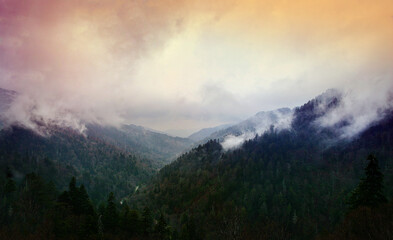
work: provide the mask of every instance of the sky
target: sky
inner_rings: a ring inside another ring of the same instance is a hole
[[[369,104],[366,109],[383,105],[393,91],[393,0],[326,0],[310,1],[268,0],[262,1],[252,0],[200,1],[180,0],[0,0],[0,88],[16,90],[20,94],[7,114],[8,119],[35,128],[37,119],[48,123],[69,126],[82,130],[86,121],[115,126],[131,123],[181,136],[186,136],[199,129],[243,120],[260,111],[299,106],[330,88],[337,88],[352,94],[352,101],[348,108],[361,111],[363,104]]]

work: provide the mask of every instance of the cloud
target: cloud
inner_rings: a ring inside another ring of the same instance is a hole
[[[285,108],[266,112],[259,112],[254,116],[236,125],[229,128],[234,131],[242,133],[237,135],[230,134],[225,136],[221,144],[224,150],[236,149],[242,145],[246,141],[254,138],[258,135],[262,135],[266,132],[273,128],[275,131],[279,132],[283,130],[290,129],[293,117],[293,110]]]
[[[130,1],[126,0],[36,0],[26,1],[0,0],[0,87],[17,90],[20,95],[6,115],[10,120],[36,129],[36,118],[47,123],[60,124],[83,130],[84,122],[97,122],[114,126],[124,123],[133,123],[159,129],[195,129],[244,119],[259,111],[299,105],[329,88],[348,88],[352,86],[373,84],[373,79],[390,76],[383,81],[391,81],[393,53],[392,1],[382,0],[375,4],[364,1],[320,1],[316,3],[304,0],[294,2],[269,0],[261,2],[250,0],[241,1],[141,0]],[[387,89],[368,89],[363,91],[384,91]]]
[[[230,135],[226,136],[223,142],[221,142],[221,144],[224,150],[226,150],[235,149],[239,147],[247,140],[249,140],[255,137],[256,135],[256,134],[252,132],[243,133],[243,134],[239,136]]]
[[[343,90],[342,98],[338,106],[320,118],[315,121],[323,127],[336,127],[341,123],[345,122],[346,123],[343,127],[339,128],[339,133],[341,138],[351,138],[357,135],[371,125],[384,118],[387,113],[393,109],[393,82],[391,76],[387,76],[384,78],[379,78],[366,84],[354,86],[352,88]]]

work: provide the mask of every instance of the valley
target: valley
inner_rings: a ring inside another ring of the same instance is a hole
[[[48,135],[41,135],[33,130],[18,125],[6,126],[1,130],[0,139],[2,186],[10,181],[21,186],[28,180],[49,182],[58,191],[72,191],[68,183],[74,177],[91,203],[93,218],[106,213],[99,208],[105,203],[109,193],[114,194],[108,198],[119,218],[133,209],[135,223],[143,221],[142,212],[151,208],[151,218],[163,221],[173,227],[165,234],[179,234],[185,239],[252,239],[264,235],[280,239],[313,239],[334,231],[344,218],[349,206],[347,201],[358,181],[362,178],[368,154],[374,154],[379,161],[380,169],[384,176],[384,186],[393,184],[392,153],[393,139],[393,112],[385,112],[383,118],[367,126],[357,134],[350,137],[341,137],[344,130],[352,124],[348,120],[332,127],[322,127],[317,121],[339,108],[342,99],[340,94],[330,90],[296,109],[281,109],[270,112],[262,112],[244,121],[213,132],[199,141],[169,136],[132,125],[117,128],[89,124],[86,131],[82,133],[74,129],[57,126],[44,126]],[[153,238],[156,224],[151,233],[140,231],[134,226],[133,234],[140,237],[146,234]],[[384,192],[388,200],[392,198],[392,188],[385,187]],[[232,138],[239,138],[238,143],[228,146],[227,141]],[[2,209],[13,206],[7,200]],[[3,216],[3,220],[17,216]],[[3,187],[1,192],[11,191]],[[125,202],[129,210],[123,209]]]

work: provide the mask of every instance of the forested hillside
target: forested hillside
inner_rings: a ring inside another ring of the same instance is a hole
[[[42,177],[34,173],[27,174],[21,181],[14,181],[15,176],[11,172],[7,172],[6,178],[0,178],[0,193],[2,197],[0,204],[0,239],[85,239],[143,239],[147,240],[162,239],[170,239],[178,233],[168,225],[163,215],[158,212],[145,207],[141,209],[137,209],[131,206],[125,201],[119,201],[113,192],[107,193],[106,200],[97,205],[93,204],[83,184],[79,184],[75,178],[71,178],[67,188],[63,191],[59,191],[52,182],[45,181]]]
[[[347,202],[352,191],[364,173],[363,169],[367,166],[367,156],[371,153],[377,157],[381,170],[384,175],[384,193],[390,200],[393,194],[392,186],[393,182],[393,117],[392,113],[386,113],[386,118],[370,127],[354,139],[337,139],[337,128],[320,129],[313,122],[321,113],[315,113],[315,107],[318,101],[311,101],[295,111],[295,117],[290,130],[278,131],[273,127],[267,132],[244,143],[241,148],[231,151],[223,151],[220,141],[212,140],[182,156],[174,163],[162,169],[155,180],[145,192],[154,207],[160,208],[171,217],[178,226],[182,226],[184,216],[192,216],[196,228],[195,233],[199,239],[310,239],[332,232],[343,219],[349,210]],[[329,107],[334,107],[337,102],[333,98]]]
[[[194,142],[187,138],[173,137],[165,134],[152,131],[139,126],[131,125],[124,125],[118,128],[89,124],[87,127],[87,135],[94,138],[98,138],[120,148],[137,154],[146,158],[154,160],[153,163],[158,169],[176,159],[177,155],[181,154],[186,149]]]
[[[41,136],[29,130],[18,127],[14,127],[9,129],[5,129],[0,132],[0,165],[3,170],[8,168],[21,178],[26,174],[33,172],[39,173],[48,180],[53,180],[61,190],[65,187],[71,176],[76,176],[84,185],[94,201],[105,199],[107,193],[111,191],[115,192],[119,198],[128,195],[134,191],[136,186],[146,182],[156,171],[155,165],[152,160],[140,157],[125,150],[112,145],[98,138],[83,135],[71,129],[67,129],[55,127],[51,128],[52,131],[49,136]]]
[[[183,154],[175,161],[158,171],[167,158],[187,145],[188,141],[149,132],[142,128],[129,125],[130,136],[126,130],[91,125],[86,135],[72,129],[56,126],[44,126],[47,134],[43,136],[31,130],[16,126],[2,129],[0,133],[0,192],[2,196],[0,237],[19,239],[198,239],[359,239],[367,233],[372,234],[372,239],[387,239],[392,224],[393,168],[393,112],[383,111],[381,119],[367,126],[365,130],[351,137],[343,137],[343,133],[351,126],[352,118],[344,119],[333,126],[322,126],[318,121],[340,105],[341,97],[334,94],[320,96],[293,110],[290,126],[283,128],[276,114],[267,114],[272,124],[263,133],[243,142],[238,148],[223,149],[223,140],[211,140]],[[353,199],[367,198],[375,187],[368,188],[365,182],[370,156],[374,156],[378,182],[380,198],[387,200],[376,203],[370,198],[371,205],[353,204]],[[161,154],[163,158],[153,159],[145,158]],[[372,219],[370,229],[364,229]],[[148,142],[156,144],[153,148]]]
[[[393,240],[393,0],[154,0],[0,0],[0,240],[312,240]]]

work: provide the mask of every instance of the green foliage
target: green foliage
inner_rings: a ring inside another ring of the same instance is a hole
[[[33,173],[28,175],[19,183],[13,183],[12,177],[6,178],[1,180],[4,184],[0,186],[0,191],[5,194],[2,200],[1,205],[0,239],[105,239],[143,239],[147,240],[160,239],[173,239],[171,228],[167,223],[163,215],[156,220],[148,208],[144,209],[143,214],[140,213],[138,209],[131,209],[125,201],[121,203],[121,211],[116,203],[114,192],[110,193],[106,202],[100,205],[98,211],[95,210],[83,185],[78,187],[75,176],[71,180],[67,190],[59,194],[52,183],[47,183],[39,176]]]
[[[56,206],[53,210],[52,217],[54,221],[54,230],[55,236],[62,238],[77,237],[82,239],[84,238],[88,239],[97,236],[97,216],[89,197],[83,185],[79,187],[76,186],[76,180],[74,176],[70,182],[68,190],[63,192],[58,198]]]
[[[154,172],[151,162],[123,151],[103,141],[86,138],[61,129],[50,141],[18,129],[10,136],[0,135],[0,169],[4,174],[0,174],[0,239],[199,239],[312,239],[326,236],[330,239],[391,239],[392,219],[392,201],[387,205],[381,188],[384,174],[387,187],[393,185],[392,158],[393,120],[374,126],[353,141],[335,143],[332,147],[329,136],[336,134],[328,129],[318,133],[310,123],[318,117],[314,114],[305,114],[294,122],[293,129],[277,132],[273,127],[265,134],[245,142],[240,149],[224,152],[218,140],[211,140],[181,156],[173,163],[163,168],[148,186],[135,191],[135,187],[146,182]],[[353,209],[344,217],[346,210],[345,198],[361,176],[365,157],[368,152],[375,152],[380,162],[380,166],[374,157],[369,158],[366,175],[351,196]],[[311,102],[301,109],[306,112],[314,107]],[[388,188],[385,195],[391,198],[393,190]],[[129,204],[122,197],[128,195]],[[67,186],[70,176],[75,176]],[[83,183],[78,187],[76,179]],[[99,203],[97,208],[91,199]],[[123,199],[119,205],[115,199]],[[107,200],[102,200],[110,193]],[[60,195],[57,188],[63,191]]]
[[[387,200],[383,193],[383,175],[380,170],[378,165],[378,161],[375,156],[369,155],[367,159],[369,162],[365,169],[365,173],[366,177],[363,179],[361,181],[355,190],[353,191],[349,200],[352,209],[355,209],[361,206],[370,207],[375,207],[379,205],[387,202]]]
[[[384,173],[388,185],[393,184],[393,173],[390,166],[393,155],[391,151],[393,132],[392,125],[387,122],[371,132],[366,132],[354,142],[343,142],[328,148],[321,140],[318,132],[308,131],[294,132],[292,130],[277,132],[273,129],[263,135],[245,142],[240,149],[224,152],[219,142],[212,140],[179,157],[176,161],[162,169],[151,185],[141,191],[141,196],[134,196],[136,200],[141,199],[145,202],[147,198],[153,208],[162,209],[171,217],[180,231],[179,238],[190,239],[190,230],[196,236],[203,239],[312,239],[321,234],[333,231],[336,225],[341,222],[347,209],[346,198],[361,174],[362,165],[368,152],[375,152],[382,161],[380,173]],[[369,169],[374,175],[371,189],[380,189],[377,171]],[[186,223],[186,215],[194,215],[195,229]],[[384,201],[380,196],[371,201]],[[392,195],[391,189],[388,189],[388,196]],[[234,228],[239,230],[231,233]]]
[[[126,201],[125,200],[122,204],[122,209],[120,215],[120,228],[130,236],[134,236],[138,234],[143,233],[142,229],[142,220],[141,220],[139,212],[136,210],[131,210]]]
[[[142,231],[145,235],[149,235],[152,231],[153,223],[154,220],[151,211],[149,207],[145,206],[143,210],[142,217],[142,224],[141,222],[142,227]]]
[[[384,240],[392,238],[393,220],[393,201],[389,201],[391,202],[387,204],[381,204],[372,208],[363,206],[359,206],[359,207],[349,212],[343,221],[336,228],[334,232],[320,237],[319,240],[328,240],[332,239],[337,240],[367,240],[371,239],[376,240]]]
[[[100,138],[115,146],[137,154],[145,158],[153,159],[152,164],[155,167],[160,168],[169,163],[180,153],[190,146],[193,142],[187,138],[174,137],[148,130],[140,126],[130,125],[123,126],[119,129],[114,127],[104,127],[96,125],[88,125],[88,135],[96,138]]]
[[[350,203],[350,211],[347,215],[342,223],[337,227],[333,233],[327,235],[326,239],[346,239],[350,240],[383,239],[389,239],[392,237],[393,221],[393,199],[388,205],[386,197],[382,194],[383,186],[383,175],[380,171],[376,157],[373,155],[369,155],[367,159],[369,161],[367,166],[365,169],[365,176],[351,194],[349,203]],[[321,237],[321,239],[325,239],[325,237]]]
[[[180,224],[181,224],[180,240],[196,240],[200,239],[200,234],[197,233],[197,229],[194,217],[192,215],[190,216],[186,213],[184,213],[181,218]]]
[[[4,130],[0,131],[0,171],[17,172],[22,175],[34,172],[40,175],[46,180],[53,181],[56,187],[63,190],[67,188],[69,179],[75,175],[83,184],[86,190],[94,202],[98,202],[107,198],[106,194],[111,191],[116,193],[116,197],[123,197],[134,191],[136,186],[146,183],[155,172],[152,161],[128,152],[97,138],[84,137],[79,133],[68,130],[57,129],[53,135],[46,137],[39,136],[27,130],[15,127],[9,132]]]
[[[154,232],[157,237],[157,239],[162,240],[170,240],[171,238],[171,229],[168,225],[163,214],[161,213],[155,228]]]
[[[108,197],[106,207],[104,211],[104,213],[102,217],[102,221],[104,226],[104,231],[109,232],[115,233],[117,230],[117,229],[119,222],[119,215],[115,202],[115,198],[113,192],[111,192]]]

